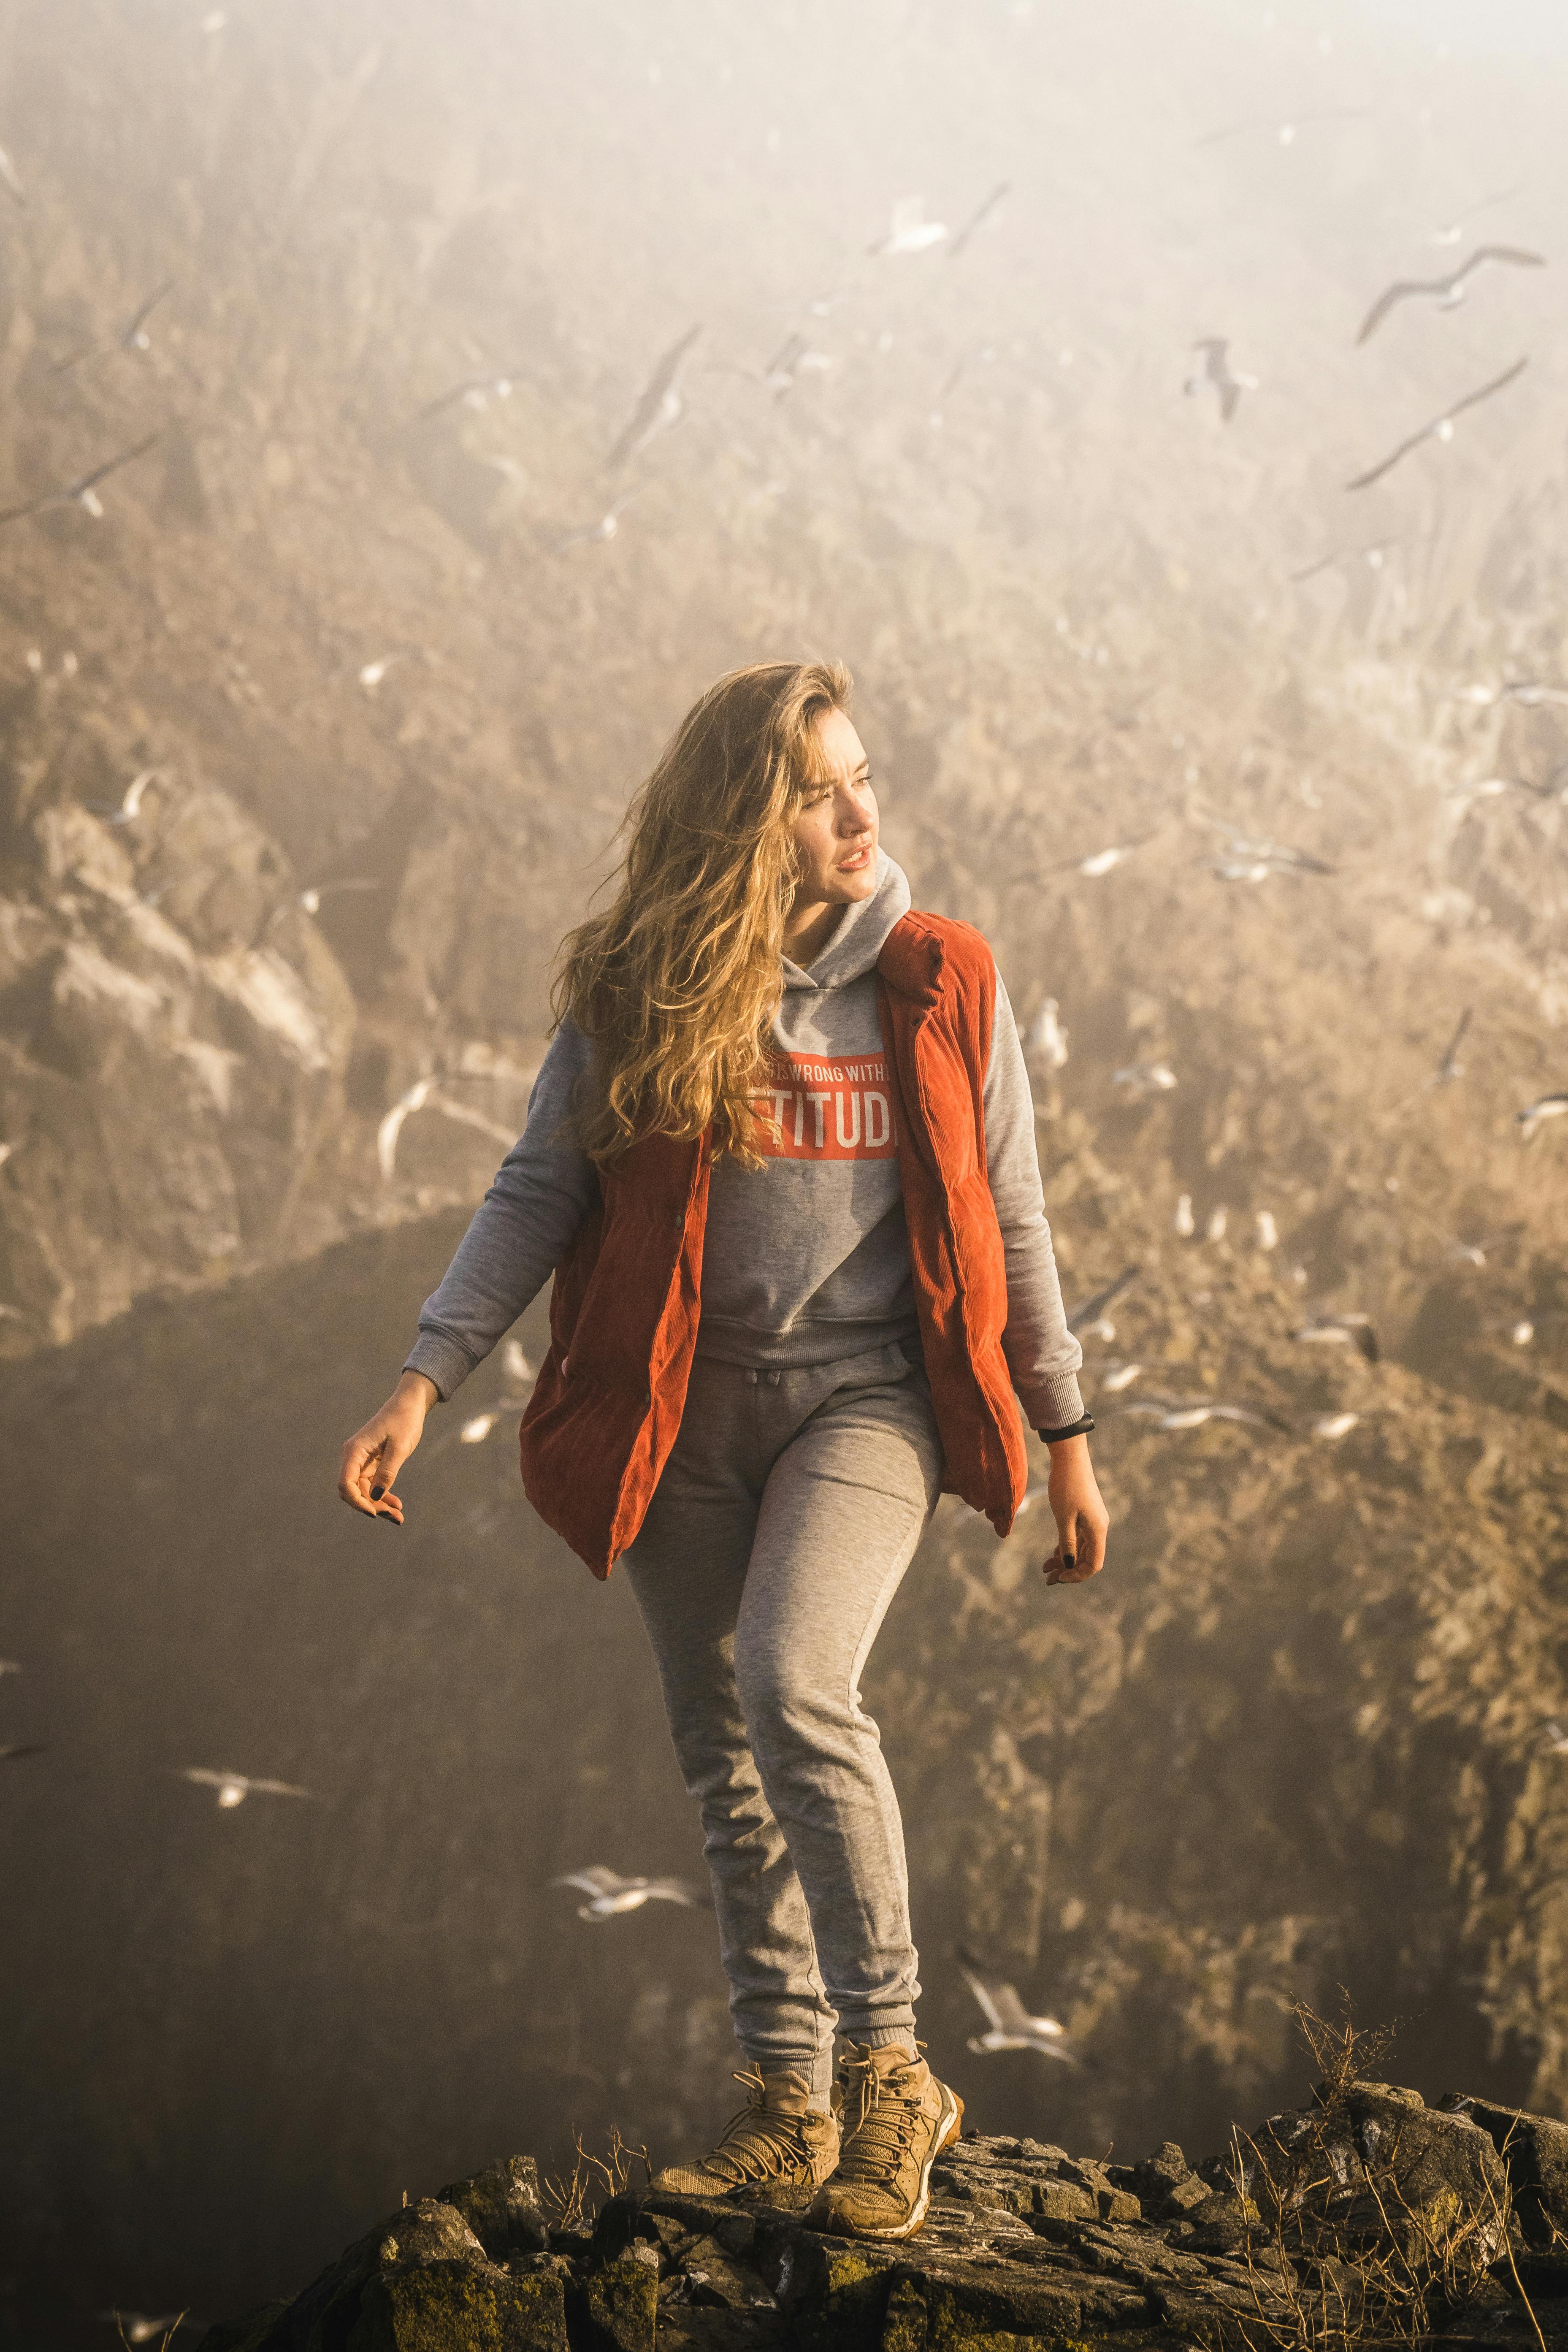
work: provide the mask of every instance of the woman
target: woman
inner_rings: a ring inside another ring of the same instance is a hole
[[[934,2155],[958,2132],[963,2105],[921,2058],[901,1821],[859,1681],[871,1643],[945,1486],[1008,1530],[1027,1477],[1016,1392],[1050,1450],[1049,1497],[1059,1537],[1047,1581],[1081,1581],[1100,1569],[1108,1532],[1045,1218],[1024,1055],[990,950],[967,925],[911,912],[905,877],[879,847],[878,806],[840,666],[767,664],[725,677],[688,713],[633,807],[619,895],[564,943],[555,1002],[558,1024],[515,1146],[430,1300],[395,1394],[344,1447],[339,1493],[356,1510],[401,1522],[395,1481],[437,1400],[447,1402],[553,1274],[551,1349],[521,1430],[524,1486],[539,1511],[602,1577],[623,1557],[658,1661],[676,1754],[701,1814],[748,2102],[706,2159],[660,2175],[661,2187],[717,2196],[745,2183],[815,2188],[818,2227],[897,2240],[921,2227]]]

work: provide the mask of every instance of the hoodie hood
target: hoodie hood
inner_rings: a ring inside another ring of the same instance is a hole
[[[885,852],[879,849],[876,888],[870,898],[848,905],[832,938],[808,969],[798,966],[786,956],[782,959],[784,991],[823,991],[840,988],[871,971],[890,932],[910,908],[912,895],[902,869]]]

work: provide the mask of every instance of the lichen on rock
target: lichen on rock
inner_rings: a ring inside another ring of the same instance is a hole
[[[591,2231],[547,2227],[531,2162],[514,2158],[407,2208],[371,2232],[299,2298],[207,2333],[199,2352],[1355,2352],[1359,2346],[1528,2343],[1552,2350],[1521,2284],[1520,2199],[1531,2245],[1544,2249],[1568,2231],[1568,2127],[1454,2095],[1434,2108],[1399,2085],[1340,2080],[1303,2111],[1273,2116],[1195,2168],[1172,2140],[1135,2164],[1109,2166],[1028,2138],[965,2137],[936,2162],[926,2223],[910,2240],[883,2242],[830,2238],[806,2225],[806,2199],[742,2193],[724,2200],[626,2191],[606,2200]],[[1568,2267],[1536,2272],[1568,2308]]]

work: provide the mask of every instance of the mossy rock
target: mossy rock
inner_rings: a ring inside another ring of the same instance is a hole
[[[561,2280],[552,2274],[513,2276],[487,2263],[460,2260],[439,2260],[384,2271],[366,2284],[358,2317],[346,2339],[345,2352],[569,2352]]]
[[[652,2352],[658,2320],[658,2259],[641,2259],[631,2250],[625,2256],[595,2267],[574,2298],[573,2338],[581,2352]]]
[[[908,2275],[896,2281],[889,2295],[879,2352],[1100,2352],[1093,2340],[1072,2334],[998,2326],[994,2322],[1005,2300],[960,2294],[949,2284]]]
[[[786,2247],[778,2279],[777,2294],[804,2352],[859,2352],[879,2339],[896,2256],[872,2247],[801,2234]]]
[[[478,2239],[490,2261],[500,2263],[548,2249],[548,2229],[542,2210],[537,2166],[533,2158],[516,2156],[501,2159],[480,2173],[438,2190],[437,2201],[458,2212]]]

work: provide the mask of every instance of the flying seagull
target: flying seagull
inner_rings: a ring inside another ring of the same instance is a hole
[[[110,342],[84,344],[55,364],[54,373],[66,373],[86,359],[113,348],[145,352],[151,349],[151,338],[146,330],[146,320],[173,289],[176,281],[171,277],[146,296]]]
[[[586,543],[605,543],[616,538],[619,531],[619,514],[640,493],[634,490],[624,493],[613,502],[607,511],[595,523],[578,528],[562,537],[557,542],[555,551],[560,553],[575,545]]]
[[[1226,878],[1242,878],[1244,869],[1248,876],[1255,864],[1268,870],[1285,870],[1325,876],[1335,874],[1338,869],[1301,850],[1267,839],[1248,837],[1229,821],[1199,809],[1196,819],[1222,836],[1226,861],[1237,862],[1237,871],[1227,874]]]
[[[98,484],[146,452],[162,436],[155,432],[69,483],[41,494],[26,502],[0,512],[0,526],[63,505],[75,504],[94,520],[102,519],[104,509],[96,493]]]
[[[511,371],[468,378],[452,386],[417,411],[417,421],[429,420],[458,403],[479,412],[487,408],[491,398],[502,400],[510,397],[519,371]]]
[[[1064,2029],[1057,2019],[1027,2013],[1012,1982],[970,1961],[961,1971],[986,2021],[986,2032],[969,2038],[968,2048],[978,2055],[1016,2050],[1027,2050],[1072,2065],[1079,2062],[1067,2045]]]
[[[374,658],[362,666],[357,673],[358,681],[367,693],[374,693],[395,665],[405,657],[398,653]]]
[[[1010,183],[1005,180],[996,184],[968,219],[954,235],[949,245],[948,258],[953,261],[963,253],[981,226],[1011,192]]]
[[[1431,1086],[1453,1083],[1463,1074],[1463,1066],[1458,1059],[1458,1049],[1471,1023],[1473,1008],[1468,1005],[1463,1010],[1434,1073],[1426,1083]]]
[[[1261,129],[1271,132],[1279,145],[1288,147],[1294,143],[1300,128],[1304,124],[1320,121],[1364,118],[1370,109],[1341,107],[1310,110],[1282,121],[1250,118],[1203,135],[1194,144],[1200,148],[1226,141],[1246,131]]]
[[[1345,485],[1347,491],[1367,488],[1393,469],[1406,455],[1432,438],[1446,444],[1453,439],[1456,418],[1465,411],[1483,402],[1513,382],[1528,365],[1528,355],[1477,390],[1464,396],[1441,415],[1428,421],[1397,446],[1388,456]]]
[[[1068,1330],[1077,1334],[1080,1327],[1099,1321],[1106,1309],[1135,1279],[1142,1270],[1139,1265],[1131,1265],[1125,1267],[1114,1279],[1070,1310],[1066,1318]]]
[[[605,460],[605,470],[616,470],[643,450],[662,431],[675,425],[684,410],[678,378],[687,353],[703,331],[696,324],[663,354],[641,394],[632,415]]]
[[[346,892],[374,891],[384,887],[380,880],[367,877],[351,877],[308,887],[298,893],[297,904],[312,917],[318,913],[323,897]]]
[[[1429,231],[1430,242],[1436,247],[1451,247],[1458,244],[1470,222],[1482,212],[1510,199],[1520,192],[1524,184],[1517,182],[1505,190],[1492,193],[1479,200],[1451,222]]]
[[[1365,342],[1392,309],[1405,299],[1424,297],[1434,299],[1441,309],[1453,309],[1462,300],[1467,280],[1479,268],[1489,263],[1524,267],[1545,267],[1547,257],[1529,250],[1500,245],[1481,246],[1450,273],[1429,280],[1399,280],[1389,286],[1373,305],[1363,322],[1355,339],[1358,345]]]
[[[487,1074],[458,1072],[447,1078],[435,1076],[416,1079],[383,1117],[377,1129],[378,1163],[384,1181],[391,1181],[395,1174],[399,1138],[406,1118],[427,1107],[458,1123],[471,1126],[510,1150],[516,1136],[469,1106],[445,1099],[436,1089],[444,1085]]]
[[[26,209],[27,203],[26,194],[9,152],[0,145],[0,178],[18,205]]]
[[[1115,1418],[1137,1417],[1152,1420],[1157,1430],[1163,1433],[1186,1433],[1215,1421],[1284,1430],[1288,1425],[1272,1415],[1241,1406],[1205,1400],[1191,1402],[1163,1398],[1149,1398],[1118,1409]]]
[[[1047,874],[1072,870],[1088,878],[1101,878],[1125,862],[1153,835],[1144,835],[1128,843],[1114,845],[1079,858],[1065,860],[1046,868]]]
[[[1204,338],[1191,347],[1204,355],[1204,370],[1189,376],[1183,384],[1184,393],[1190,397],[1197,394],[1205,383],[1212,383],[1217,392],[1223,421],[1229,423],[1235,412],[1242,391],[1258,389],[1258,379],[1249,374],[1237,374],[1231,370],[1227,358],[1228,340],[1222,338]]]
[[[33,1742],[29,1743],[14,1743],[0,1747],[0,1762],[22,1759],[46,1751],[47,1743]]]
[[[139,817],[146,787],[153,781],[162,781],[163,770],[154,767],[142,770],[132,780],[121,803],[111,810],[105,804],[90,803],[93,812],[105,817],[109,824],[118,826],[133,822]]]
[[[1308,1424],[1309,1432],[1314,1437],[1330,1442],[1335,1442],[1346,1434],[1360,1423],[1362,1415],[1351,1411],[1337,1412],[1315,1415]]]
[[[640,1908],[652,1900],[668,1902],[693,1908],[700,1899],[686,1882],[673,1877],[623,1876],[603,1865],[594,1865],[554,1879],[552,1885],[575,1888],[590,1896],[588,1904],[578,1908],[578,1916],[587,1920],[603,1920]]]
[[[885,257],[924,253],[948,238],[946,225],[925,219],[923,199],[918,195],[900,199],[892,205],[888,235],[867,248],[873,255]]]
[[[793,389],[799,375],[804,373],[823,373],[831,369],[833,362],[829,354],[812,346],[805,336],[794,332],[773,357],[763,372],[763,382],[779,400]]]
[[[1516,1114],[1516,1120],[1520,1127],[1521,1141],[1530,1142],[1544,1121],[1568,1113],[1568,1092],[1559,1092],[1543,1096]]]
[[[1388,549],[1398,543],[1396,540],[1389,539],[1352,548],[1335,550],[1289,575],[1292,583],[1300,583],[1316,576],[1331,566],[1355,557],[1362,558],[1373,572],[1381,570]]]
[[[1139,1062],[1112,1072],[1111,1085],[1124,1089],[1132,1100],[1141,1101],[1154,1094],[1166,1092],[1176,1087],[1177,1078],[1167,1064]]]
[[[1059,1023],[1058,999],[1047,996],[1021,1038],[1026,1059],[1053,1072],[1064,1066],[1068,1057],[1068,1034]]]
[[[216,1790],[218,1809],[230,1810],[241,1804],[250,1793],[258,1793],[308,1799],[311,1793],[301,1788],[268,1778],[253,1778],[237,1772],[202,1768],[185,1768],[181,1775],[190,1782]]]
[[[1547,1752],[1558,1755],[1568,1755],[1568,1734],[1555,1719],[1549,1719],[1542,1728],[1542,1744]]]
[[[1355,1348],[1368,1363],[1374,1364],[1379,1360],[1379,1348],[1371,1318],[1365,1312],[1347,1311],[1315,1317],[1291,1333],[1292,1339],[1299,1342],[1340,1345]]]

